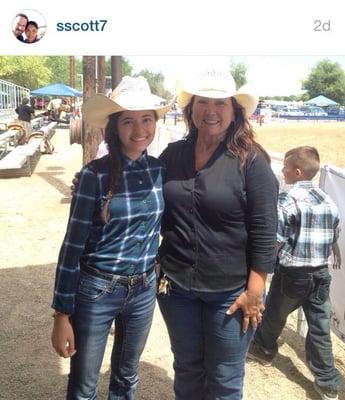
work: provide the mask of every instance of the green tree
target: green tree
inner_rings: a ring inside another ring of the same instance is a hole
[[[128,60],[124,57],[121,57],[121,64],[122,76],[131,76],[132,74],[133,68],[130,64]]]
[[[51,78],[49,83],[63,83],[67,85],[69,85],[69,57],[67,56],[49,56],[46,63],[47,67],[51,70],[52,73]]]
[[[319,95],[323,95],[341,104],[345,104],[345,73],[342,69],[339,63],[325,59],[319,62],[311,71],[307,79],[302,82],[302,88],[306,90],[310,99]]]
[[[171,99],[172,97],[171,93],[165,89],[164,84],[164,75],[160,72],[156,73],[147,69],[143,69],[145,70],[141,70],[138,74],[135,74],[135,77],[139,75],[144,76],[147,80],[151,89],[152,93],[163,98],[167,100]]]
[[[52,75],[51,69],[47,66],[47,57],[35,56],[0,56],[0,78],[21,86],[31,89],[34,89],[48,84]]]
[[[126,75],[130,76],[132,75],[132,71],[133,69],[129,62],[125,57],[121,57],[121,72],[122,76],[126,76]],[[107,57],[106,59],[105,70],[105,75],[107,76],[111,76],[111,61],[110,57]]]
[[[242,86],[247,83],[246,74],[247,70],[247,66],[243,63],[239,63],[231,62],[230,71],[230,72],[234,79],[236,84],[236,89],[240,88]]]

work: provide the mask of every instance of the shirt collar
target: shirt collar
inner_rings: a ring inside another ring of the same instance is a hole
[[[292,185],[294,186],[292,187],[306,188],[310,188],[314,187],[314,185],[312,181],[310,180],[306,180],[304,181],[298,181]]]
[[[148,155],[146,149],[137,160],[133,160],[129,158],[124,154],[122,154],[123,169],[124,168],[134,168],[139,167],[144,168],[148,167]]]

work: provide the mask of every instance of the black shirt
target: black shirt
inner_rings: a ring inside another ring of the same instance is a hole
[[[221,143],[204,167],[199,171],[195,171],[194,142],[190,140],[182,140],[169,145],[160,157],[167,169],[164,186],[165,211],[163,215],[161,232],[163,237],[159,252],[162,269],[170,278],[184,288],[203,291],[221,291],[234,289],[245,285],[250,269],[265,272],[271,272],[275,261],[276,253],[277,201],[278,183],[267,161],[261,153],[249,156],[245,166],[241,170],[239,159],[227,150],[225,142]]]
[[[34,114],[34,108],[26,104],[22,104],[15,109],[15,111],[18,115],[18,119],[22,121],[30,122],[31,120],[31,114]]]

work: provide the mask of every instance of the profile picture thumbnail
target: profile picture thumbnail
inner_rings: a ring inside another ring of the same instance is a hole
[[[12,31],[17,40],[27,44],[37,43],[39,41],[43,38],[46,32],[46,23],[45,19],[41,13],[35,10],[22,10],[15,15],[12,26]]]

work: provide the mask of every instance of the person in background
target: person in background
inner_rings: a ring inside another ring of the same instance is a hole
[[[97,383],[108,335],[112,324],[115,319],[115,337],[112,351],[109,390],[109,399],[134,400],[138,377],[139,359],[143,351],[152,321],[156,295],[156,278],[154,263],[158,247],[160,223],[164,206],[162,186],[164,168],[162,162],[148,155],[146,149],[154,138],[157,120],[169,110],[170,106],[157,106],[146,79],[140,76],[135,78],[125,76],[109,98],[99,93],[85,101],[83,107],[83,117],[88,124],[97,127],[105,127],[105,139],[109,149],[109,154],[84,166],[79,175],[79,182],[73,196],[67,231],[60,252],[57,266],[53,304],[54,327],[52,333],[52,345],[61,357],[71,357],[67,393],[67,400],[95,399],[97,395]]]
[[[35,115],[34,109],[30,104],[30,100],[27,98],[23,98],[22,103],[22,104],[18,106],[15,110],[15,111],[18,115],[18,119],[21,123],[25,131],[26,138],[30,137],[29,136],[32,132],[31,119],[33,115]]]
[[[44,99],[41,97],[37,97],[35,101],[35,108],[41,110],[45,109],[44,108]]]
[[[25,32],[26,26],[28,21],[28,17],[24,14],[20,13],[16,15],[14,20],[13,22],[12,29],[13,33],[18,40],[20,41],[24,41],[23,33]]]
[[[34,21],[28,21],[25,29],[25,33],[26,39],[23,41],[26,43],[34,43],[40,40],[37,38],[38,30],[38,26],[36,22]]]
[[[166,166],[166,175],[163,187],[165,206],[161,227],[162,242],[159,249],[160,274],[158,302],[169,332],[174,361],[175,380],[174,385],[176,400],[196,400],[207,399],[242,400],[244,371],[247,350],[255,329],[260,322],[266,274],[272,271],[276,255],[276,214],[278,183],[270,167],[269,156],[255,140],[253,129],[248,120],[257,106],[257,98],[244,88],[237,90],[233,78],[227,71],[207,70],[182,83],[177,98],[177,103],[183,110],[188,132],[186,139],[169,144],[159,158]]]
[[[260,101],[258,107],[259,108],[257,118],[257,122],[261,127],[264,122],[265,122],[265,118],[267,113],[267,106],[265,102],[264,101]]]
[[[279,249],[277,266],[270,286],[262,321],[256,332],[247,357],[258,361],[265,365],[270,365],[278,351],[277,341],[286,323],[287,317],[295,310],[302,306],[308,325],[308,331],[305,343],[307,364],[315,378],[314,387],[322,400],[337,400],[342,378],[334,365],[330,332],[331,307],[329,295],[331,279],[328,269],[328,260],[333,247],[335,259],[334,267],[339,269],[341,264],[340,253],[337,243],[339,232],[339,214],[336,206],[329,196],[312,182],[320,167],[320,160],[318,152],[314,147],[302,146],[290,150],[285,154],[283,172],[286,184],[293,185],[289,191],[280,193],[278,203],[278,230],[277,237]]]

